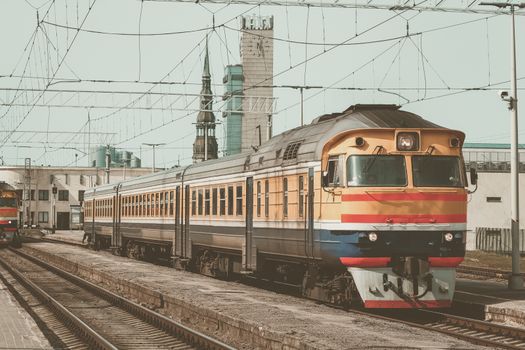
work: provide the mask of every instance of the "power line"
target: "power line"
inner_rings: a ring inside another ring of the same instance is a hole
[[[407,0],[404,5],[399,5],[400,1],[392,0],[390,4],[372,0],[364,0],[360,1],[354,0],[334,0],[318,2],[314,0],[227,0],[199,0],[199,4],[207,3],[210,4],[228,4],[245,5],[268,6],[288,6],[311,7],[353,9],[376,10],[404,11],[433,12],[479,14],[510,14],[510,12],[505,10],[494,10],[473,6],[477,1],[473,1],[469,4],[463,7],[446,7],[437,5],[433,6],[422,6],[426,2],[409,5]],[[192,0],[145,0],[143,1],[156,2],[193,3],[196,1]],[[520,12],[516,11],[516,15],[525,15],[525,12]]]

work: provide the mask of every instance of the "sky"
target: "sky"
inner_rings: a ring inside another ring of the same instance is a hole
[[[119,0],[1,0],[0,5],[0,41],[3,45],[0,69],[0,160],[7,164],[23,164],[24,158],[30,157],[35,165],[86,165],[90,145],[105,144],[132,151],[143,160],[143,166],[152,166],[151,148],[142,143],[166,143],[156,150],[156,167],[165,167],[190,163],[194,137],[206,37],[208,37],[212,80],[217,120],[221,122],[217,129],[219,148],[224,145],[223,132],[225,125],[221,114],[224,66],[239,63],[240,19],[242,15],[274,15],[274,86],[291,85],[314,86],[304,92],[304,115],[306,124],[321,114],[339,112],[356,103],[400,104],[404,109],[446,127],[466,132],[468,142],[489,142],[508,143],[510,139],[510,115],[498,92],[510,88],[510,16],[506,15],[420,11],[401,11],[283,6],[266,6]],[[298,89],[274,88],[274,135],[300,125],[300,97]],[[523,14],[516,16],[518,79],[525,77],[525,22]],[[441,5],[445,7],[462,7],[471,1],[450,0]],[[525,136],[525,125],[520,117],[520,142]],[[399,3],[395,0],[374,0],[378,3]],[[524,90],[519,90],[518,99],[525,101]],[[525,79],[520,79],[517,88],[524,89]]]

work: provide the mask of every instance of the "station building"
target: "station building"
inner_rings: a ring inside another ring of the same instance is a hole
[[[6,182],[17,190],[18,196],[21,200],[19,214],[19,224],[24,225],[35,225],[41,228],[48,229],[56,228],[62,230],[83,228],[83,215],[82,204],[85,190],[105,183],[105,169],[90,167],[68,167],[32,166],[28,169],[24,166],[0,166],[0,180]],[[122,168],[110,168],[110,182],[117,182],[124,179],[151,173],[151,168]]]
[[[463,152],[466,168],[476,168],[479,176],[477,191],[469,195],[468,203],[467,222],[468,237],[467,250],[475,250],[479,249],[501,253],[507,253],[511,252],[510,227],[511,194],[510,189],[510,145],[494,143],[464,143]],[[520,220],[520,237],[522,254],[525,254],[525,203],[525,145],[519,145],[520,160]]]

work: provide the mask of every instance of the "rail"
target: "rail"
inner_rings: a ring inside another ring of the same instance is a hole
[[[233,350],[236,349],[226,344],[204,334],[134,302],[124,298],[114,293],[70,273],[62,270],[42,260],[15,249],[11,249],[12,252],[56,274],[65,279],[86,289],[103,298],[112,304],[116,305],[137,317],[176,337],[186,343],[198,349],[217,350]],[[1,263],[16,277],[24,280],[23,283],[40,295],[43,300],[51,302],[61,313],[63,317],[67,319],[78,329],[89,337],[96,348],[107,349],[116,349],[116,347],[99,335],[85,323],[72,314],[57,301],[35,284],[30,281],[24,276],[6,263]]]

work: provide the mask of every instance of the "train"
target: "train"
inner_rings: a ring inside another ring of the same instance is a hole
[[[14,188],[5,182],[0,181],[0,247],[5,247],[17,243],[18,233],[18,201],[17,194]]]
[[[305,297],[344,307],[356,304],[369,308],[441,308],[451,306],[455,288],[455,271],[465,255],[467,201],[469,186],[462,154],[464,133],[437,125],[395,105],[360,105],[351,106],[343,112],[323,115],[313,120],[310,124],[292,129],[275,136],[247,152],[175,168],[120,182],[92,188],[85,193],[85,229],[97,249],[110,249],[117,254],[141,260],[166,260],[178,268],[189,269],[205,275],[226,279],[256,279],[298,288]],[[477,187],[477,173],[471,169],[469,182]]]

